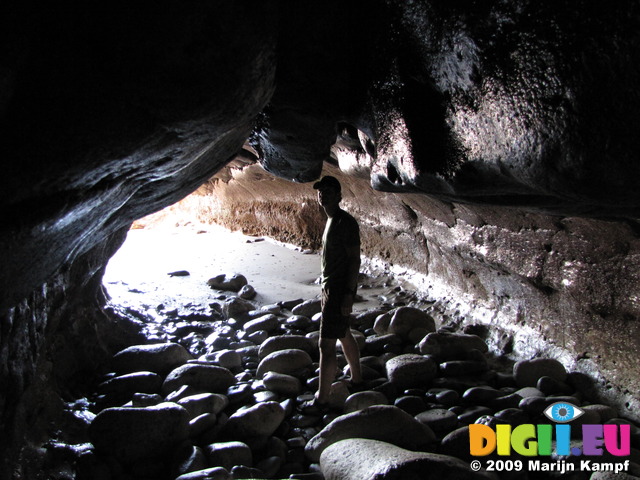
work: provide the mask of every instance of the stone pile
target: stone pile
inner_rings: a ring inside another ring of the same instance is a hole
[[[181,480],[267,478],[326,480],[545,478],[529,474],[474,472],[469,466],[469,423],[499,424],[550,423],[542,414],[547,406],[562,400],[581,407],[585,413],[575,423],[626,423],[612,407],[589,403],[580,388],[582,375],[567,371],[557,360],[538,358],[519,362],[505,372],[489,354],[483,338],[440,326],[424,310],[409,306],[369,310],[353,316],[353,332],[360,346],[364,383],[352,386],[344,357],[338,356],[344,374],[333,384],[329,410],[308,403],[317,387],[319,307],[318,299],[257,307],[235,296],[226,302],[244,305],[224,321],[211,322],[210,330],[173,336],[173,342],[131,346],[113,356],[112,371],[98,387],[88,434],[97,460],[93,464],[86,478],[159,479]],[[633,426],[631,474],[640,476],[640,431]],[[232,286],[237,292],[246,286],[242,281]],[[568,474],[557,478],[590,478]],[[220,276],[217,286],[227,281]]]

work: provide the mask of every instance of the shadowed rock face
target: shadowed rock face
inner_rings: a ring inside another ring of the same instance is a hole
[[[97,331],[97,277],[131,221],[168,205],[190,193],[238,154],[248,137],[267,171],[299,183],[316,179],[327,159],[352,176],[352,191],[363,219],[371,197],[370,231],[398,239],[393,245],[368,237],[370,253],[385,251],[389,262],[426,268],[481,299],[488,309],[499,308],[534,284],[549,308],[563,296],[553,296],[570,270],[596,293],[598,307],[574,318],[579,324],[617,310],[606,330],[616,357],[634,351],[635,342],[615,339],[614,331],[633,331],[638,316],[631,293],[638,282],[635,224],[639,206],[636,118],[638,107],[638,11],[630,1],[615,5],[587,2],[551,6],[528,1],[376,2],[256,2],[165,2],[161,5],[136,2],[68,2],[63,6],[38,0],[0,7],[0,156],[3,162],[0,195],[2,217],[0,295],[0,428],[12,438],[2,443],[3,473],[14,462],[26,429],[37,422],[27,414],[39,400],[31,389],[37,374],[51,378],[45,353],[58,358],[67,345],[67,361],[85,357],[61,331]],[[619,217],[628,223],[553,219],[545,214]],[[379,191],[424,193],[393,202],[378,192],[368,198],[368,183]],[[454,247],[460,235],[473,240],[463,255]],[[565,235],[566,254],[556,255],[553,240]],[[109,349],[88,333],[81,338],[101,349]],[[598,297],[599,278],[613,289]],[[537,214],[496,207],[525,207]],[[533,320],[543,326],[546,308]],[[465,203],[484,203],[489,207],[460,206]],[[589,325],[590,336],[598,337],[598,328]]]
[[[360,10],[354,19],[347,12],[335,22],[327,21],[332,12],[318,10],[309,23],[323,28],[288,28],[282,38],[298,47],[279,56],[278,89],[262,120],[266,124],[258,138],[266,169],[287,178],[307,181],[316,178],[337,121],[359,148],[359,170],[370,174],[374,188],[389,191],[420,191],[448,199],[508,205],[523,205],[552,212],[609,215],[637,215],[638,199],[625,185],[638,175],[637,161],[638,139],[634,132],[634,120],[639,98],[634,86],[639,76],[636,47],[638,14],[631,6],[612,7],[592,4],[543,6],[529,1],[499,2],[387,2],[376,11]]]
[[[3,221],[2,250],[12,252],[10,261],[5,262],[0,282],[4,308],[25,295],[64,264],[140,216],[174,202],[197,187],[236,153],[253,127],[254,119],[273,93],[275,64],[275,33],[269,26],[276,16],[267,5],[219,5],[167,3],[161,8],[140,5],[83,3],[56,8],[36,3],[4,17],[8,51],[3,78],[7,94],[2,100],[2,155],[5,167],[0,194]]]

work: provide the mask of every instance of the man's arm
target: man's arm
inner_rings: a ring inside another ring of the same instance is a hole
[[[347,278],[345,284],[347,291],[343,297],[341,307],[343,315],[347,315],[352,312],[354,300],[357,288],[359,272],[361,262],[360,257],[360,248],[358,244],[345,246],[345,250],[347,255]]]
[[[345,249],[347,256],[347,277],[346,284],[347,288],[355,294],[357,288],[359,272],[361,262],[360,255],[360,249],[359,245],[354,245],[348,246]]]

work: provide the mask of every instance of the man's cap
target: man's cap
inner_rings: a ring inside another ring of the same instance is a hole
[[[339,182],[335,177],[331,176],[325,176],[319,181],[313,184],[313,188],[319,190],[327,188],[331,188],[336,189],[339,193],[341,190],[341,186]]]

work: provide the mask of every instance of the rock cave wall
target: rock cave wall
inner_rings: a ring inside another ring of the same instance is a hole
[[[459,326],[482,325],[490,328],[483,331],[495,353],[517,359],[541,356],[557,358],[569,368],[584,373],[595,398],[614,404],[628,417],[637,419],[639,379],[634,353],[639,346],[638,305],[636,294],[640,272],[640,243],[633,223],[531,213],[518,208],[483,206],[449,202],[417,194],[384,193],[373,190],[366,180],[345,174],[336,166],[327,164],[323,172],[340,178],[343,188],[343,205],[361,224],[362,252],[373,264],[407,276],[421,293],[442,304],[443,314],[439,321]],[[295,184],[270,176],[259,165],[246,165],[226,168],[189,197],[175,206],[185,220],[218,224],[253,235],[264,235],[308,248],[319,248],[325,218],[317,204],[315,191],[310,184]]]
[[[101,370],[114,351],[144,339],[136,325],[125,321],[103,310],[105,300],[102,288],[102,278],[107,260],[118,250],[126,235],[126,228],[113,234],[112,238],[82,255],[74,263],[64,267],[37,290],[9,310],[2,318],[2,394],[0,398],[1,421],[3,436],[2,478],[36,478],[40,475],[43,456],[42,446],[55,436],[55,425],[64,423],[71,426],[65,403],[78,398],[90,383],[98,381]]]
[[[0,271],[0,414],[2,478],[23,477],[26,437],[44,437],[66,387],[79,380],[58,373],[89,351],[100,351],[119,341],[103,342],[97,277],[130,222],[182,199],[241,153],[246,141],[266,171],[299,184],[316,179],[332,152],[354,197],[345,197],[368,231],[365,248],[395,265],[421,265],[429,283],[455,306],[473,306],[485,322],[514,329],[514,349],[521,349],[518,332],[529,328],[553,345],[568,345],[568,363],[593,364],[616,384],[637,394],[637,298],[636,221],[640,207],[637,121],[640,75],[640,16],[636,3],[499,1],[408,2],[396,0],[303,3],[294,1],[186,2],[172,0],[151,6],[143,2],[68,2],[63,5],[34,0],[0,6],[0,155],[3,160],[0,194],[2,267]],[[314,211],[307,193],[281,188],[281,203],[256,205],[242,201],[232,207],[282,223],[302,200],[309,208],[295,217],[309,219],[289,230],[292,242],[317,235]],[[49,391],[46,410],[37,391]],[[507,327],[502,316],[526,325]]]

